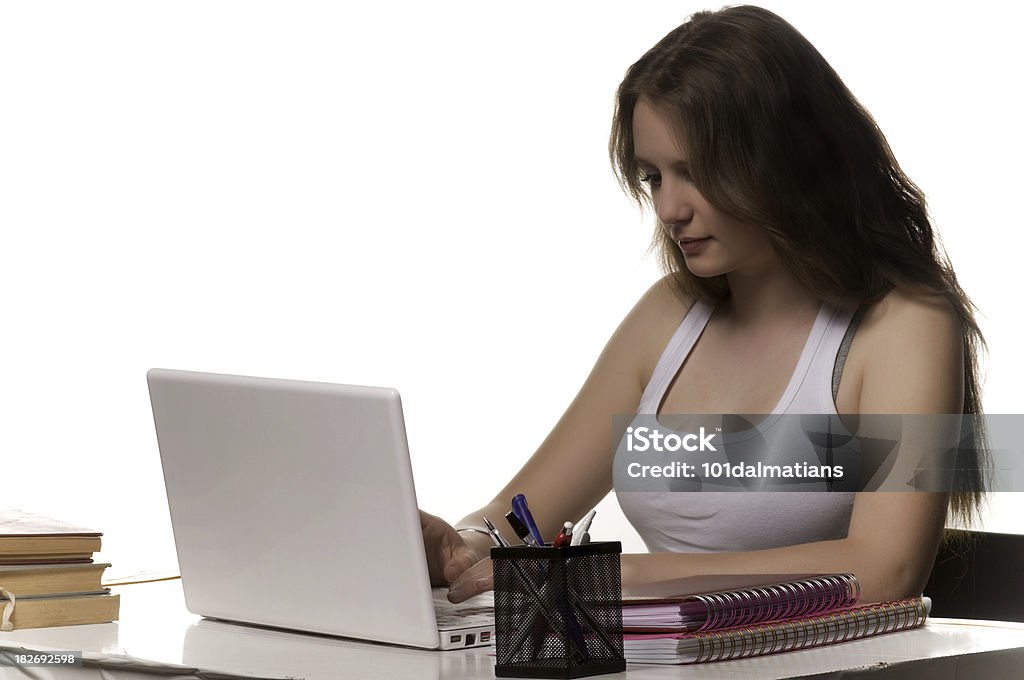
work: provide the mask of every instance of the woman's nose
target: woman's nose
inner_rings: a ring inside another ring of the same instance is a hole
[[[688,183],[677,180],[665,180],[659,190],[656,198],[655,207],[658,218],[665,225],[681,224],[685,225],[691,221],[694,213],[693,198],[694,187]]]

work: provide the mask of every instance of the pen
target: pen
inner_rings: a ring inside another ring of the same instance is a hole
[[[491,522],[485,517],[483,517],[483,521],[495,544],[500,547],[510,547],[510,544],[502,536]]]
[[[538,546],[544,546],[545,542],[537,527],[531,512],[530,512],[526,498],[523,494],[516,494],[512,500],[512,509],[514,513],[528,529],[530,534],[536,542]]]
[[[596,514],[596,510],[592,509],[575,525],[571,541],[571,545],[579,545],[589,543],[589,529],[594,517]]]
[[[573,534],[573,523],[568,521],[564,523],[563,528],[559,533],[553,542],[553,547],[558,548],[569,545]]]
[[[516,535],[522,540],[525,545],[533,547],[541,547],[530,534],[528,529],[519,519],[514,512],[510,511],[505,516]]]

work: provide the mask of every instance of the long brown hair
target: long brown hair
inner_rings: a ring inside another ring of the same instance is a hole
[[[973,309],[934,233],[921,190],[903,173],[876,123],[814,46],[786,21],[766,9],[740,5],[715,12],[698,12],[672,31],[629,68],[619,88],[608,151],[621,186],[642,206],[650,201],[634,154],[633,111],[641,97],[675,122],[675,130],[688,154],[688,166],[694,185],[714,206],[745,222],[765,227],[782,261],[805,287],[833,304],[872,304],[895,288],[942,294],[956,310],[963,328],[964,364],[964,414],[981,414],[978,355],[985,345]],[[660,226],[653,237],[663,270],[672,274],[677,293],[713,303],[729,295],[726,277],[699,278],[689,273],[680,250]],[[961,521],[973,516],[980,502],[983,477],[975,460],[973,472],[960,475],[950,503],[951,516]],[[980,417],[965,449],[983,452],[985,436]]]

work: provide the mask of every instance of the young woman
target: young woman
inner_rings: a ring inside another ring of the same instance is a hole
[[[451,584],[449,597],[455,602],[490,588],[489,538],[475,530],[485,517],[503,518],[513,494],[525,493],[543,534],[553,537],[564,519],[580,517],[612,488],[613,414],[708,413],[951,414],[980,412],[976,354],[982,340],[967,299],[935,241],[921,192],[900,170],[881,132],[816,49],[786,21],[759,7],[738,7],[696,14],[664,38],[629,69],[618,91],[610,145],[612,162],[626,192],[653,207],[659,223],[656,238],[667,274],[644,295],[614,333],[580,392],[538,451],[490,504],[453,526],[423,512],[424,543],[433,582]],[[978,502],[977,479],[953,493],[619,493],[622,508],[654,553],[622,556],[625,584],[709,573],[856,573],[868,602],[918,595],[927,580],[947,515],[967,516]]]

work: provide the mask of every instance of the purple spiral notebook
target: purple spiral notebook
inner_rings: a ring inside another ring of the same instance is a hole
[[[626,589],[623,594],[623,627],[625,632],[671,633],[709,631],[829,613],[850,608],[857,604],[860,596],[860,586],[853,574],[828,574],[824,575],[745,575],[685,578]]]

